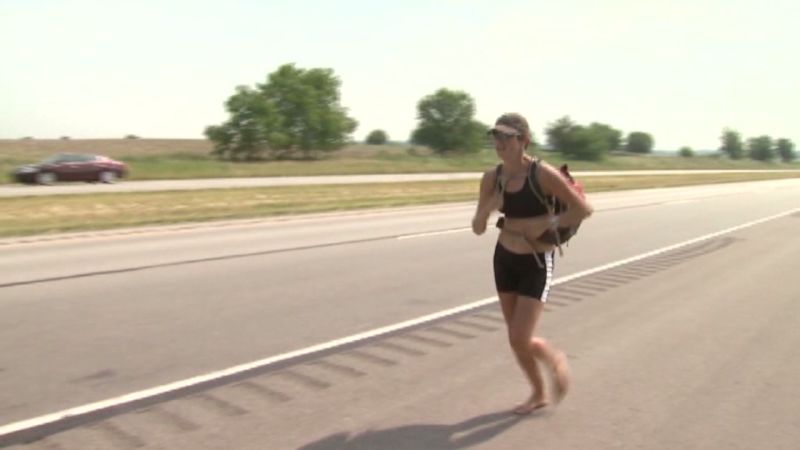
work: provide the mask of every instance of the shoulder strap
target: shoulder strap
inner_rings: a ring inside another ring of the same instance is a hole
[[[538,158],[534,158],[531,163],[531,166],[529,170],[527,179],[531,189],[537,198],[548,210],[553,215],[555,208],[554,202],[548,201],[548,197],[543,192],[537,178],[540,162]]]
[[[497,192],[503,193],[505,190],[505,183],[503,183],[502,176],[502,164],[498,164],[496,167],[495,172],[496,181],[495,182],[495,188]]]
[[[528,180],[531,188],[537,198],[548,210],[551,215],[555,214],[555,200],[548,201],[549,197],[543,193],[537,179],[537,174],[539,167],[539,162],[538,158],[534,158],[531,165],[534,166],[529,173]],[[554,233],[555,240],[555,244],[559,252],[559,256],[563,256],[563,252],[561,244],[561,237],[557,229]]]

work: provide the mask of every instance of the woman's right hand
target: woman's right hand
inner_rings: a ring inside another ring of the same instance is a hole
[[[486,231],[488,218],[481,218],[476,215],[472,221],[472,229],[475,235],[482,235]]]
[[[477,235],[481,235],[486,231],[488,219],[493,211],[499,209],[502,204],[502,195],[495,191],[496,182],[494,170],[486,171],[481,180],[479,199],[476,212],[472,220],[472,230]]]

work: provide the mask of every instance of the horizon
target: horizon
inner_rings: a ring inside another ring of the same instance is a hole
[[[38,139],[116,139],[132,133],[143,138],[202,139],[205,126],[223,123],[228,117],[223,105],[238,85],[253,86],[286,62],[301,68],[330,67],[341,82],[341,104],[360,125],[350,137],[361,142],[372,129],[384,129],[392,141],[407,141],[416,125],[416,102],[442,88],[465,91],[476,101],[476,120],[489,124],[502,113],[516,110],[526,116],[538,141],[545,141],[544,127],[566,114],[578,123],[603,122],[623,132],[644,131],[654,136],[656,149],[672,151],[686,145],[694,149],[719,148],[719,137],[725,127],[739,131],[744,139],[761,135],[800,140],[800,126],[793,119],[794,104],[800,97],[800,65],[792,55],[800,53],[800,42],[791,31],[800,6],[788,0],[772,1],[768,8],[753,0],[736,2],[679,0],[668,4],[646,5],[628,0],[546,2],[513,0],[503,8],[484,0],[444,0],[433,3],[413,0],[400,5],[348,0],[331,4],[322,1],[268,2],[231,1],[222,8],[217,2],[153,1],[110,5],[97,0],[37,1],[8,0],[0,5],[0,45],[6,64],[0,75],[0,138],[13,140],[28,136]]]

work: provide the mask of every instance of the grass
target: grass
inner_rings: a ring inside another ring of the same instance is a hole
[[[65,232],[205,221],[263,217],[305,213],[465,201],[475,201],[477,194],[478,180],[448,181],[338,185],[185,191],[72,195],[6,198],[0,199],[0,237],[25,236]],[[588,193],[612,190],[663,187],[796,177],[800,177],[800,173],[735,173],[731,174],[707,174],[607,177],[588,177],[582,180]]]

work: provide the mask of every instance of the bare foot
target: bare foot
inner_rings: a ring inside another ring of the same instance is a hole
[[[566,356],[563,352],[557,351],[554,357],[553,367],[555,386],[555,400],[557,404],[563,399],[569,390],[570,382],[570,371]]]
[[[514,414],[521,415],[526,415],[531,413],[536,410],[546,407],[549,403],[543,395],[533,394],[527,401],[517,406],[513,410]]]

